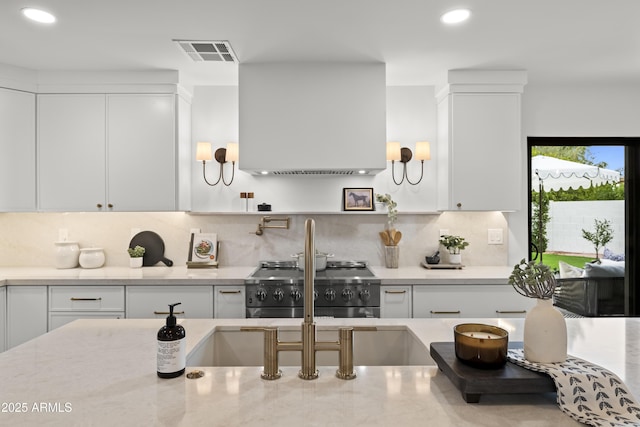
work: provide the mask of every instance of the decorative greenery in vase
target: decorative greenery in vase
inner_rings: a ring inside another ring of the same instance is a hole
[[[376,194],[375,197],[377,202],[385,204],[387,208],[388,221],[390,226],[394,225],[397,218],[398,211],[397,210],[397,203],[393,200],[389,194]]]
[[[440,237],[439,242],[448,250],[450,254],[460,254],[460,251],[465,249],[469,244],[464,238],[460,236],[448,235],[444,235]]]
[[[513,286],[516,291],[522,295],[531,298],[543,299],[544,300],[551,299],[554,293],[557,283],[554,275],[550,268],[546,265],[541,263],[536,264],[535,261],[526,262],[523,258],[514,268],[509,278],[508,283]]]
[[[397,246],[402,237],[402,233],[395,229],[394,225],[397,218],[398,211],[397,210],[397,203],[393,200],[389,194],[382,195],[377,193],[375,196],[377,202],[385,204],[387,208],[388,226],[385,230],[379,233],[382,240],[385,246]]]
[[[145,252],[145,248],[138,245],[133,248],[128,248],[128,252],[131,258],[136,258],[143,257]]]

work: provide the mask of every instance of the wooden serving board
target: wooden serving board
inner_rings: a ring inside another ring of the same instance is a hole
[[[464,265],[460,264],[428,264],[425,262],[421,262],[421,264],[424,268],[429,269],[460,269],[464,268]]]
[[[454,342],[433,342],[430,347],[430,354],[437,364],[439,368],[453,383],[461,392],[463,399],[468,403],[477,403],[483,394],[545,393],[550,392],[556,392],[556,387],[551,377],[546,374],[533,371],[523,368],[510,362],[506,363],[504,367],[497,369],[479,369],[465,364],[458,360],[455,355]],[[522,348],[522,342],[509,343],[509,348]]]

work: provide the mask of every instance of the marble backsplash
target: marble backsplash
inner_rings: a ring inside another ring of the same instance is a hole
[[[331,214],[269,214],[276,217],[291,216],[291,229],[267,229],[261,237],[255,233],[262,214],[193,214],[181,212],[159,213],[130,213],[110,212],[106,213],[0,213],[0,267],[54,266],[54,242],[59,241],[59,229],[68,230],[68,240],[78,241],[81,247],[103,247],[106,255],[106,266],[129,266],[127,249],[133,231],[151,230],[159,234],[165,242],[165,256],[173,261],[176,266],[185,265],[189,249],[189,237],[192,229],[217,233],[221,246],[219,262],[223,266],[239,266],[256,265],[261,260],[290,259],[290,255],[302,251],[304,244],[304,222],[306,218],[314,218],[316,222],[316,249],[334,254],[336,259],[350,259],[367,260],[372,265],[384,265],[384,248],[378,233],[385,228],[386,215],[377,213]],[[462,253],[464,265],[508,265],[508,223],[504,214],[499,212],[447,212],[438,214],[400,214],[395,227],[404,234],[400,243],[400,267],[418,265],[424,258],[437,250],[440,230],[447,229],[452,234],[463,235],[470,244]],[[489,245],[487,235],[490,228],[503,230],[504,245]],[[447,256],[443,253],[442,262],[447,262]]]

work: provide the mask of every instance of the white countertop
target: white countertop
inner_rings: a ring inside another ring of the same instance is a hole
[[[212,268],[205,269],[182,266],[169,267],[158,265],[159,266],[137,268],[121,267],[106,267],[94,269],[57,269],[49,267],[0,267],[0,285],[72,285],[77,284],[98,285],[152,285],[165,284],[239,285],[244,284],[244,279],[252,273],[256,266],[243,266]],[[379,266],[370,266],[375,275],[382,280],[382,285],[458,284],[506,284],[512,267],[503,266],[468,266],[462,269],[448,270],[429,270],[419,266],[390,269]]]
[[[554,394],[496,395],[483,396],[478,404],[466,404],[453,384],[435,366],[357,367],[357,378],[348,382],[334,377],[335,367],[320,366],[318,380],[305,381],[297,377],[298,367],[283,367],[283,377],[275,382],[260,379],[261,367],[204,367],[204,378],[192,381],[184,376],[167,381],[156,376],[156,331],[164,324],[164,320],[78,320],[10,350],[0,355],[1,403],[26,403],[26,413],[0,413],[0,424],[70,426],[156,425],[177,426],[292,426],[357,425],[518,426],[579,425],[557,409]],[[608,368],[621,377],[635,396],[640,396],[640,318],[589,318],[585,319],[568,319],[569,353]],[[319,328],[341,325],[406,326],[427,348],[432,341],[452,341],[452,327],[469,319],[315,319]],[[300,327],[300,319],[252,319],[204,320],[186,319],[181,321],[187,332],[187,352],[215,329],[273,325],[288,328]],[[522,340],[523,319],[481,319],[483,323],[496,324],[508,329],[512,341]],[[50,413],[34,412],[43,402]]]

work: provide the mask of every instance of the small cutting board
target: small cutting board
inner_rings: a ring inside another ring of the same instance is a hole
[[[421,264],[424,268],[429,269],[463,269],[465,265],[459,264],[428,264],[424,262],[421,262]]]
[[[468,403],[477,403],[482,395],[487,394],[541,393],[556,392],[556,387],[551,377],[545,374],[526,369],[510,362],[506,363],[504,367],[497,369],[480,369],[464,364],[455,357],[455,346],[453,342],[433,342],[430,347],[430,354],[440,369],[453,383],[460,391],[464,400]],[[509,343],[509,348],[522,348],[522,342]]]

